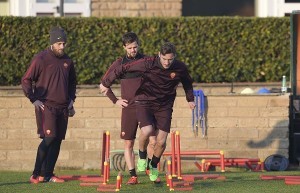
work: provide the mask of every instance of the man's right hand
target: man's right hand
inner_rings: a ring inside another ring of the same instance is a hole
[[[128,101],[124,99],[118,99],[116,102],[117,105],[123,108],[128,106]]]
[[[42,108],[40,109],[44,110],[44,105],[40,100],[36,100],[33,104],[36,108]]]
[[[109,88],[106,87],[101,84],[100,83],[99,88],[101,93],[105,95],[107,94],[105,93],[107,93]]]

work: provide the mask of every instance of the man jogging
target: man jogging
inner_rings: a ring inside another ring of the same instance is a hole
[[[156,57],[149,57],[135,61],[119,67],[112,71],[108,72],[102,81],[100,88],[102,93],[106,93],[114,80],[123,74],[129,72],[139,72],[143,73],[143,81],[136,93],[137,115],[138,121],[140,122],[141,132],[139,140],[139,152],[146,154],[145,143],[151,132],[155,131],[154,124],[158,130],[156,142],[154,149],[154,153],[151,160],[149,177],[151,181],[155,181],[158,177],[159,173],[157,169],[157,166],[166,147],[166,140],[170,129],[174,102],[176,95],[176,89],[179,83],[182,83],[189,106],[192,110],[195,107],[192,82],[192,79],[189,74],[185,64],[175,59],[176,55],[175,46],[171,43],[166,43],[161,46],[160,51]],[[140,157],[138,161],[138,165],[143,165],[146,161]]]
[[[138,180],[135,167],[135,157],[133,149],[137,131],[138,123],[136,115],[136,106],[134,98],[136,91],[139,87],[141,83],[142,79],[142,74],[138,72],[129,72],[124,74],[120,77],[121,81],[121,99],[118,99],[114,94],[110,88],[106,94],[113,103],[118,105],[118,106],[122,107],[121,124],[121,129],[120,138],[124,140],[124,155],[126,164],[129,170],[130,176],[131,176],[127,183],[127,184],[131,185],[138,184]],[[126,32],[122,37],[122,41],[123,47],[126,52],[125,56],[122,57],[113,62],[109,69],[107,73],[114,71],[117,68],[124,65],[129,62],[135,61],[139,59],[146,57],[139,52],[140,43],[138,37],[135,33],[131,32]],[[153,153],[153,147],[155,143],[155,136],[150,136],[149,140],[148,151],[149,154]]]

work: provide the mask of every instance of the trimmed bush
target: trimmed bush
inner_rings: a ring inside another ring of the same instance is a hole
[[[267,82],[280,81],[283,74],[289,78],[290,62],[290,18],[252,18],[230,17],[190,17],[168,18],[53,18],[27,17],[0,17],[0,85],[19,85],[22,76],[28,67],[32,58],[35,54],[49,46],[49,31],[51,27],[58,25],[64,28],[68,35],[68,46],[66,51],[76,64],[76,70],[78,78],[78,84],[98,84],[101,77],[112,62],[124,53],[121,41],[122,34],[128,31],[135,31],[139,36],[142,43],[142,52],[149,55],[157,54],[161,44],[165,41],[173,42],[177,46],[178,59],[186,63],[195,81],[208,83],[215,82]]]

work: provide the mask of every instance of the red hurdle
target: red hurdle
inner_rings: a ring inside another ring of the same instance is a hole
[[[122,182],[122,175],[120,171],[117,177],[116,184],[108,184],[110,176],[110,133],[111,132],[107,131],[103,133],[102,152],[101,171],[101,175],[88,175],[74,176],[76,175],[70,176],[60,176],[60,178],[67,180],[79,180],[81,181],[80,186],[98,186],[97,191],[106,192],[111,192],[120,191],[121,186]]]
[[[224,158],[224,165],[228,167],[240,166],[244,166],[252,171],[262,171],[264,170],[264,166],[263,162],[259,159],[243,158]],[[197,162],[195,160],[195,164],[199,169],[200,170],[204,172],[209,171],[210,167],[213,166],[219,166],[221,165],[220,160],[215,158],[210,158],[212,159],[202,159],[201,161],[201,165]]]
[[[194,181],[196,180],[215,179],[219,179],[223,180],[226,178],[223,176],[218,175],[220,174],[206,174],[192,175],[194,174],[186,175],[182,175],[181,166],[181,156],[184,155],[220,155],[220,159],[223,163],[224,159],[224,153],[221,151],[197,151],[181,152],[180,147],[180,135],[178,131],[174,132],[173,130],[171,133],[171,153],[167,152],[164,153],[164,155],[171,155],[171,158],[168,158],[167,163],[167,171],[166,176],[167,186],[169,186],[169,191],[177,190],[179,191],[192,190],[192,186]],[[224,169],[224,164],[223,167]]]
[[[172,177],[176,177],[180,179],[181,177],[181,157],[179,156],[186,155],[216,155],[220,156],[219,161],[221,164],[221,172],[225,172],[224,156],[224,152],[222,151],[186,151],[182,152],[180,149],[180,135],[179,131],[174,132],[173,130],[171,133],[171,152],[164,152],[163,155],[166,156],[171,156],[172,160],[172,170]]]
[[[300,185],[300,176],[284,175],[262,175],[259,177],[263,180],[284,180],[286,185]]]
[[[295,179],[300,180],[300,176],[284,175],[262,175],[259,177],[263,180],[281,180],[290,179],[288,180],[292,179]]]
[[[97,187],[97,191],[104,192],[113,192],[120,191],[122,180],[122,175],[120,171],[117,176],[116,184],[109,184],[105,183],[99,184],[98,189]]]

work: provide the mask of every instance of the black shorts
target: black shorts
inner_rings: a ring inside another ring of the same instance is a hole
[[[138,121],[136,115],[136,108],[124,108],[122,109],[121,122],[121,129],[120,138],[126,140],[134,140],[136,137],[137,129],[138,125]]]
[[[141,128],[148,125],[152,125],[156,128],[165,132],[169,133],[170,131],[172,116],[173,109],[171,105],[166,105],[162,106],[154,103],[148,102],[137,102],[137,118],[140,123],[139,125],[140,127]]]
[[[38,129],[37,133],[39,134],[40,138],[49,137],[55,137],[59,139],[65,139],[66,131],[67,131],[68,119],[68,109],[66,108],[62,109],[51,107],[45,105],[43,110],[39,108],[35,108],[37,127]]]

